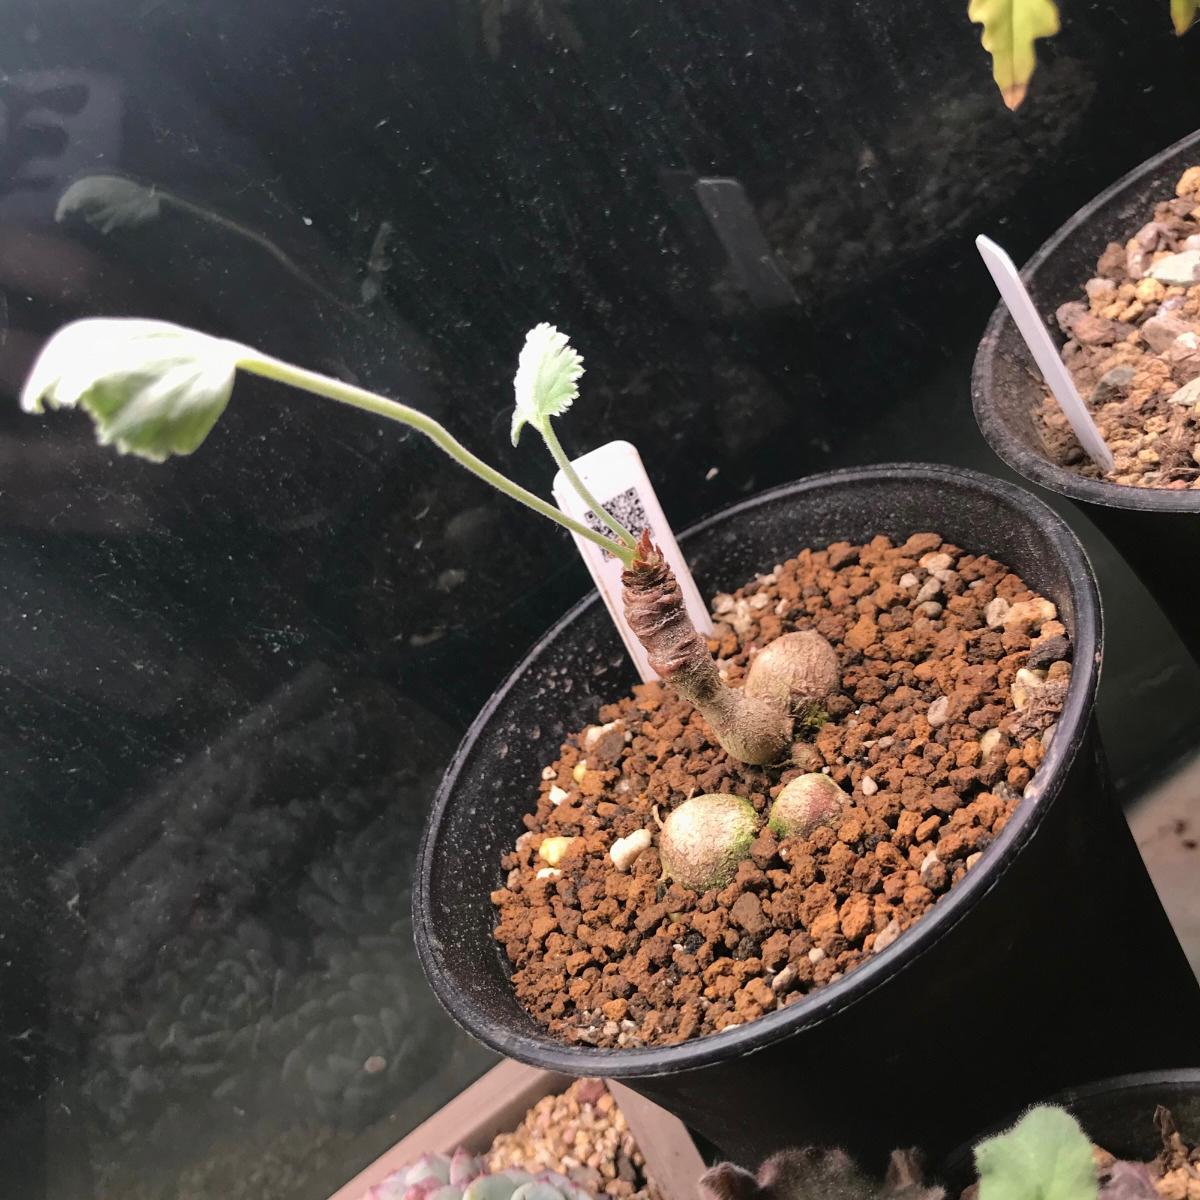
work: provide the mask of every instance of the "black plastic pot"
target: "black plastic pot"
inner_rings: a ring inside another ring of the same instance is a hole
[[[1200,490],[1173,491],[1125,486],[1082,477],[1048,459],[1033,418],[1043,396],[1041,378],[1007,310],[1001,304],[994,312],[979,347],[973,370],[974,410],[979,427],[995,452],[1024,478],[1076,501],[1132,566],[1159,603],[1194,656],[1200,661],[1200,620],[1196,612],[1193,563],[1200,552]],[[1060,336],[1052,317],[1060,304],[1080,297],[1083,284],[1094,275],[1097,259],[1110,241],[1125,241],[1152,217],[1155,202],[1174,195],[1174,186],[1185,167],[1200,161],[1200,133],[1193,134],[1144,163],[1080,210],[1041,247],[1021,272],[1033,300],[1056,336]]]
[[[465,1029],[502,1054],[558,1072],[616,1077],[666,1107],[730,1156],[750,1164],[779,1146],[802,1142],[845,1145],[877,1164],[897,1144],[921,1144],[940,1154],[1021,1101],[1083,1078],[1175,1062],[1200,1021],[1200,994],[1109,790],[1093,728],[1092,709],[1101,656],[1101,610],[1090,566],[1069,528],[1041,502],[1010,484],[949,467],[898,465],[824,474],[765,493],[690,528],[681,540],[703,593],[732,588],[808,546],[933,529],[965,548],[992,553],[1056,603],[1075,640],[1075,667],[1068,700],[1035,788],[978,867],[922,921],[868,963],[801,1002],[741,1027],[674,1047],[614,1050],[567,1046],[551,1038],[516,1003],[502,951],[494,941],[489,892],[499,885],[498,860],[522,830],[541,772],[566,734],[595,719],[598,707],[634,683],[618,638],[596,596],[583,600],[545,635],[480,713],[447,772],[423,836],[414,895],[416,941],[429,980],[443,1005]]]
[[[1187,1142],[1200,1143],[1200,1070],[1182,1069],[1127,1075],[1059,1092],[1047,1101],[1070,1110],[1093,1142],[1118,1157],[1133,1161],[1150,1161],[1162,1146],[1153,1119],[1158,1104],[1169,1108]],[[937,1173],[938,1180],[945,1183],[951,1196],[975,1181],[973,1149],[976,1143],[1016,1123],[1020,1114],[1015,1112],[1009,1118],[983,1132],[951,1154]]]

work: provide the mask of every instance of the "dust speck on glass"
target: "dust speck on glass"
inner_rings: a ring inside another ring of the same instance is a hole
[[[617,438],[635,443],[677,529],[766,487],[829,467],[909,458],[994,469],[972,420],[965,380],[994,295],[970,239],[990,231],[1020,260],[1099,188],[1196,125],[1200,43],[1102,5],[1049,44],[1018,113],[1005,110],[967,11],[937,1],[781,0],[750,6],[683,1],[263,0],[6,0],[0,7],[0,712],[0,1197],[47,1200],[323,1200],[495,1061],[438,1010],[415,959],[409,906],[417,841],[435,791],[465,729],[531,643],[590,587],[565,534],[496,496],[416,438],[245,379],[204,446],[161,467],[103,452],[80,413],[34,422],[18,412],[18,388],[48,335],[71,318],[137,316],[190,326],[394,397],[436,417],[479,456],[540,496],[549,491],[546,455],[510,440],[513,364],[526,330],[543,321],[569,331],[589,370],[564,436],[572,459]],[[1114,710],[1100,713],[1117,777],[1163,766],[1200,720],[1200,685],[1159,615],[1101,542],[1090,543],[1113,611],[1105,652]],[[646,516],[635,489],[615,499],[613,513],[636,533]],[[577,699],[605,665],[585,662],[561,684]]]

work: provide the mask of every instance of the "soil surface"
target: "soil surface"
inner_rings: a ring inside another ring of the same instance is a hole
[[[672,1044],[753,1020],[839,977],[894,941],[972,868],[1005,824],[1040,764],[1068,688],[1071,645],[1052,603],[1036,595],[1002,564],[945,543],[937,533],[920,533],[898,546],[882,536],[861,547],[842,543],[804,552],[734,594],[715,596],[713,649],[729,684],[739,684],[754,653],[783,633],[813,627],[832,642],[841,664],[842,689],[826,701],[828,720],[794,747],[790,764],[760,769],[730,760],[711,738],[703,718],[661,683],[638,685],[632,696],[600,709],[599,722],[569,739],[542,775],[538,803],[514,849],[501,860],[507,883],[492,894],[499,918],[495,933],[512,963],[515,992],[531,1014],[563,1040],[607,1047]],[[700,895],[661,879],[656,817],[702,792],[725,792],[748,798],[765,823],[729,886]],[[825,771],[848,792],[842,824],[780,841],[765,826],[766,809],[783,784],[805,771]],[[651,844],[623,871],[608,856],[614,842],[639,830],[649,832]]]
[[[1126,244],[1110,243],[1098,261],[1096,275],[1084,285],[1085,299],[1064,304],[1057,311],[1057,321],[1067,338],[1061,354],[1114,456],[1115,470],[1106,474],[1087,457],[1048,391],[1036,416],[1048,454],[1055,461],[1083,475],[1119,484],[1177,490],[1200,488],[1200,168],[1191,166],[1179,180],[1175,195],[1157,204],[1153,216]]]
[[[543,1097],[528,1112],[514,1131],[499,1134],[484,1157],[489,1172],[518,1167],[535,1173],[546,1170],[561,1174],[594,1196],[647,1200],[662,1200],[656,1185],[646,1175],[645,1162],[622,1113],[601,1079],[577,1080],[562,1094]]]

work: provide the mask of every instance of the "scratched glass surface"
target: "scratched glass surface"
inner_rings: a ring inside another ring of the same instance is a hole
[[[433,1005],[413,955],[408,904],[415,841],[439,776],[469,720],[524,649],[588,584],[567,542],[394,428],[244,379],[216,433],[195,456],[159,468],[99,451],[82,417],[25,418],[15,407],[20,380],[47,333],[73,316],[133,314],[177,319],[424,406],[520,482],[548,494],[551,469],[532,447],[507,444],[511,374],[524,330],[544,319],[566,328],[588,361],[583,396],[561,431],[571,453],[619,436],[637,443],[676,527],[760,488],[830,466],[913,457],[998,469],[974,430],[966,392],[970,356],[994,297],[969,241],[987,230],[1020,259],[1103,184],[1198,123],[1197,36],[1177,43],[1151,0],[1066,21],[1018,115],[1002,109],[966,11],[931,0],[392,0],[43,0],[7,0],[0,13],[0,753],[0,1195],[37,1199],[321,1200],[490,1063]],[[1196,720],[1195,673],[1122,565],[1089,533],[1109,600],[1111,692],[1140,702],[1101,714],[1119,778],[1168,761]]]

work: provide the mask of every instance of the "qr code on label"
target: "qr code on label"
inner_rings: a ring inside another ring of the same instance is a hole
[[[623,492],[603,502],[609,513],[636,538],[650,525],[646,514],[640,496],[635,487],[630,487]],[[584,515],[584,521],[593,531],[607,535],[611,533],[609,529],[592,510],[588,510]],[[601,550],[605,559],[615,558],[608,550]]]

